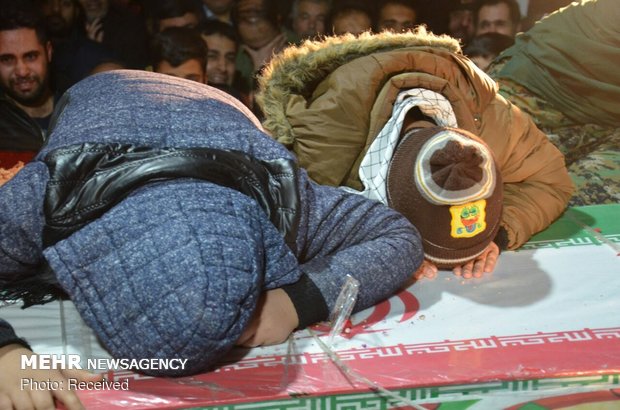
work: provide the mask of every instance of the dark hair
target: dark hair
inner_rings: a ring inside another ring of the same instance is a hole
[[[500,54],[504,50],[513,45],[515,41],[514,38],[506,35],[494,32],[489,32],[474,37],[463,50],[463,54],[469,57],[494,57]]]
[[[197,30],[185,27],[170,27],[154,35],[151,44],[151,59],[154,69],[161,61],[166,61],[175,68],[191,59],[196,59],[200,61],[201,66],[206,69],[208,49],[206,43],[202,38]]]
[[[478,23],[478,15],[481,8],[485,6],[492,6],[500,4],[506,4],[508,7],[511,21],[515,26],[520,23],[521,19],[521,15],[519,5],[516,0],[478,0],[474,13],[474,22],[476,26]]]
[[[240,41],[236,31],[231,25],[226,23],[219,20],[210,20],[201,25],[201,34],[204,36],[208,36],[218,34],[223,36],[238,44]]]
[[[38,8],[31,1],[23,0],[0,0],[0,31],[16,30],[22,28],[27,28],[35,30],[37,38],[40,44],[45,45],[48,39],[44,17]]]
[[[189,13],[194,14],[200,19],[202,15],[202,11],[194,0],[151,0],[148,4],[148,15],[152,22],[152,27],[154,32],[159,31],[159,24],[160,20],[184,16],[184,15]]]

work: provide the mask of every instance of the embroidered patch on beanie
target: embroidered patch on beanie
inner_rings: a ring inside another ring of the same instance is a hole
[[[486,204],[486,200],[482,199],[480,200],[461,205],[455,205],[450,207],[450,212],[452,216],[451,223],[451,236],[455,238],[467,238],[472,237],[482,232],[486,229],[486,214],[485,210]]]

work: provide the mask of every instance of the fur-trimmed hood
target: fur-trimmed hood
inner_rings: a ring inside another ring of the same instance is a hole
[[[286,106],[292,94],[310,95],[318,84],[337,68],[357,58],[378,52],[414,47],[433,47],[460,54],[461,50],[458,40],[445,35],[439,36],[428,32],[421,26],[415,32],[399,33],[384,32],[379,34],[364,33],[357,37],[350,34],[326,38],[316,41],[309,40],[298,46],[289,47],[272,59],[259,78],[260,91],[257,96],[257,100],[266,117],[263,126],[282,143],[291,144],[294,138],[292,129],[286,118]]]

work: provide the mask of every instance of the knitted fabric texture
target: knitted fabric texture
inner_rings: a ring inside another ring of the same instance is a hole
[[[411,131],[405,135],[392,159],[388,176],[388,195],[390,205],[407,217],[419,230],[423,238],[426,258],[442,268],[450,268],[464,263],[478,256],[495,237],[499,228],[502,206],[501,176],[496,168],[492,154],[486,145],[475,136],[463,130],[438,127],[432,127]]]
[[[496,181],[495,177],[496,173],[493,157],[491,153],[484,144],[462,134],[448,129],[438,131],[433,128],[419,132],[418,137],[423,138],[425,133],[434,133],[430,139],[422,146],[417,156],[414,179],[418,190],[429,202],[439,205],[455,205],[489,197],[494,189]]]
[[[457,191],[469,188],[479,183],[482,179],[483,173],[480,167],[482,160],[481,156],[475,148],[471,147],[464,147],[454,140],[450,140],[445,146],[443,150],[435,151],[429,161],[432,179],[437,185],[443,187],[448,191]],[[461,156],[464,158],[461,162],[457,162]]]

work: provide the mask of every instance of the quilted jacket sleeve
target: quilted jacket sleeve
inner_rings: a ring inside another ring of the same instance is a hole
[[[14,275],[24,271],[39,263],[42,257],[40,234],[43,222],[42,204],[46,181],[42,177],[47,171],[42,163],[34,162],[28,164],[9,181],[0,188],[0,285],[7,275]]]
[[[300,267],[304,274],[300,280],[294,284],[283,287],[295,305],[301,328],[327,318],[333,308],[348,273],[361,283],[355,311],[364,309],[392,295],[410,277],[423,261],[422,244],[416,229],[401,215],[381,204],[335,188],[311,184],[305,197],[309,202],[308,230],[301,242]]]
[[[496,129],[482,129],[482,135],[492,133],[495,138],[484,138],[493,151],[500,166],[504,185],[504,206],[502,224],[508,234],[508,249],[516,249],[525,243],[533,235],[549,226],[565,209],[573,190],[573,185],[565,166],[564,157],[560,152],[536,126],[528,115],[498,95],[485,111],[482,124]]]

